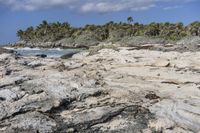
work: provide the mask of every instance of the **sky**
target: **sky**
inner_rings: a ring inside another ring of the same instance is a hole
[[[78,27],[83,26],[86,24],[103,24],[109,21],[113,21],[118,22],[123,21],[125,22],[128,16],[132,16],[135,22],[143,23],[146,24],[152,22],[182,22],[187,25],[193,21],[200,21],[200,0],[0,0],[0,44],[12,43],[18,41],[16,34],[17,30],[21,29],[23,30],[30,26],[36,26],[42,22],[43,20],[47,20],[49,22],[56,22],[58,21],[63,22],[67,21],[73,26]]]

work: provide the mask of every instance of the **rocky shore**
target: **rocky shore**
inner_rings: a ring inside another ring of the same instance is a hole
[[[0,133],[31,132],[42,133],[61,132],[65,133],[82,132],[100,132],[109,132],[134,133],[141,132],[148,133],[159,132],[170,133],[174,132],[179,133],[198,133],[200,130],[200,52],[183,51],[176,52],[169,49],[174,46],[169,44],[161,47],[168,50],[154,51],[158,48],[148,44],[140,47],[133,47],[129,48],[119,47],[115,50],[111,49],[102,49],[92,54],[88,52],[83,52],[73,55],[71,59],[61,59],[33,57],[24,57],[10,53],[0,52]]]
[[[105,48],[109,47],[137,47],[140,49],[147,49],[166,52],[167,51],[172,51],[185,52],[189,51],[194,52],[200,51],[200,37],[198,36],[189,36],[177,41],[172,41],[161,38],[152,38],[148,37],[138,36],[127,37],[127,36],[116,39],[117,38],[104,41],[98,41],[91,38],[94,36],[88,36],[87,34],[80,38],[82,39],[74,40],[64,39],[56,41],[42,42],[33,43],[29,42],[21,41],[11,44],[6,45],[4,46],[15,48],[22,48],[26,47],[33,48],[51,48],[72,49],[90,49],[94,47],[96,48],[101,47]],[[143,47],[143,46],[147,46],[148,47]]]
[[[0,47],[0,54],[7,53],[14,53],[14,51],[12,50],[10,50]]]

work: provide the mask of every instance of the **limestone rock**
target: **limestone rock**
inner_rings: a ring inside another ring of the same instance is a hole
[[[157,60],[154,65],[157,67],[166,67],[170,66],[170,62],[167,60]]]
[[[153,47],[146,48],[141,50],[130,48],[118,48],[118,50],[106,49],[99,50],[97,54],[91,55],[86,52],[82,52],[75,55],[69,60],[46,58],[17,56],[13,54],[7,53],[0,54],[0,132],[4,133],[25,132],[39,132],[43,133],[50,132],[118,132],[122,133],[127,132],[142,132],[146,133],[157,132],[172,132],[195,133],[200,131],[200,83],[199,85],[200,77],[200,52],[165,52],[149,50]]]
[[[5,90],[0,90],[0,98],[7,101],[15,101],[13,100],[17,99],[18,95],[17,97],[16,93],[8,89],[3,89]]]

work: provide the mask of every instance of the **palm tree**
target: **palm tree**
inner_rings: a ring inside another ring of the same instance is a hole
[[[47,21],[45,19],[44,21],[43,19],[42,24],[40,24],[41,29],[43,29],[43,34],[46,34],[47,32],[48,26],[49,26]]]
[[[70,28],[70,24],[68,22],[64,22],[62,25],[63,28],[68,29]]]
[[[148,36],[153,37],[151,36],[160,37],[166,39],[177,40],[182,38],[185,36],[189,35],[200,36],[200,22],[196,21],[192,23],[187,26],[184,26],[183,23],[175,23],[175,24],[167,22],[165,23],[151,23],[146,25],[137,23],[133,24],[130,24],[133,22],[133,18],[131,16],[127,18],[127,22],[120,22],[118,23],[111,21],[103,25],[86,25],[85,27],[79,28],[71,27],[69,23],[68,22],[60,23],[61,22],[49,23],[44,20],[40,25],[35,28],[34,27],[30,27],[25,30],[21,30],[17,31],[17,35],[19,38],[21,40],[29,42],[38,42],[55,41],[66,38],[71,38],[69,37],[75,38],[87,32],[89,32],[93,34],[98,37],[99,41],[104,41],[113,37],[114,38],[120,39],[121,37],[128,36]]]
[[[133,21],[133,19],[130,15],[127,19],[127,21],[130,25]]]
[[[23,39],[23,34],[25,33],[21,30],[18,30],[17,33],[17,37],[20,37],[18,38]]]

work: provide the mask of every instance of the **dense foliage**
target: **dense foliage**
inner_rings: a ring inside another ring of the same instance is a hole
[[[70,38],[75,39],[80,36],[89,34],[91,37],[95,37],[98,41],[104,41],[108,39],[125,37],[126,36],[141,36],[154,37],[158,37],[170,40],[178,40],[186,36],[200,36],[200,22],[196,21],[186,26],[185,27],[183,23],[168,23],[170,22],[162,23],[157,23],[153,22],[149,24],[147,24],[133,23],[133,19],[132,17],[128,17],[127,19],[127,23],[122,22],[118,23],[111,21],[103,25],[87,25],[83,27],[79,28],[71,27],[69,23],[67,22],[62,23],[58,22],[54,23],[48,23],[47,21],[43,21],[40,25],[34,28],[35,27],[29,27],[25,30],[20,30],[17,32],[17,36],[18,36],[20,40],[22,40],[26,42],[51,42],[60,40],[66,38]]]

